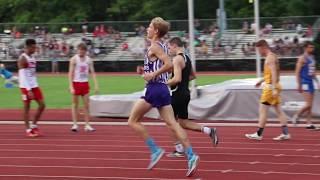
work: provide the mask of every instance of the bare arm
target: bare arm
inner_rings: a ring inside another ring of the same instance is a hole
[[[298,87],[298,91],[301,92],[302,92],[301,81],[300,73],[303,66],[305,62],[304,63],[304,59],[302,55],[301,57],[299,57],[297,61],[295,70],[296,80]]]
[[[20,56],[18,60],[18,69],[22,69],[27,68],[27,63],[28,65],[26,58],[24,56]]]
[[[69,61],[69,71],[68,75],[69,79],[69,87],[70,91],[73,95],[74,92],[73,83],[74,72],[75,66],[75,59],[73,56]]]
[[[94,63],[90,58],[90,67],[89,65],[90,69],[91,75],[94,82],[95,89],[95,93],[98,93],[99,89],[98,83],[96,77],[96,75],[94,67]]]
[[[170,86],[172,86],[178,84],[180,81],[181,83],[182,75],[182,69],[183,69],[185,65],[184,60],[182,56],[175,56],[173,59],[173,69],[174,75],[172,79],[168,80],[167,84]]]
[[[317,83],[319,84],[319,81],[317,77],[316,73],[316,71],[313,77],[313,78],[316,82]]]
[[[316,82],[318,87],[318,90],[320,90],[320,83],[317,77],[317,74],[315,69],[314,73],[313,78]]]
[[[195,79],[196,79],[196,75],[194,70],[192,66],[191,71],[191,73],[189,77],[189,81],[191,81]]]
[[[264,79],[262,79],[258,81],[255,85],[256,88],[257,86],[257,88],[261,86],[261,85],[264,81]]]
[[[158,70],[152,73],[147,73],[144,75],[144,79],[147,81],[148,81],[165,72],[170,72],[173,66],[171,62],[169,57],[158,44],[153,44],[150,48],[150,52],[164,63],[164,65]]]
[[[267,64],[270,68],[271,70],[272,81],[272,85],[273,89],[275,88],[278,82],[278,75],[279,77],[277,70],[276,62],[276,58],[273,56],[272,56],[266,61],[268,61]]]

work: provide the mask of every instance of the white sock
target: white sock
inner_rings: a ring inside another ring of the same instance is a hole
[[[176,142],[175,145],[175,150],[178,152],[183,153],[184,151],[184,147],[183,146],[180,142]]]
[[[27,134],[28,133],[32,131],[32,129],[28,128],[30,129],[26,129]]]
[[[35,124],[31,124],[30,126],[32,130],[33,129],[39,127]]]
[[[211,131],[211,128],[206,127],[202,127],[202,132],[208,135],[210,135]]]

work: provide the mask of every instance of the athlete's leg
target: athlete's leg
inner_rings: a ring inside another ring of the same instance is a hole
[[[262,140],[262,136],[264,129],[265,126],[267,121],[267,116],[268,110],[270,105],[261,103],[259,107],[259,113],[258,128],[257,132],[252,134],[246,134],[245,136],[250,139],[261,140]]]
[[[139,99],[134,105],[131,111],[130,116],[128,120],[128,124],[139,136],[143,138],[146,144],[149,148],[151,152],[151,160],[149,165],[148,168],[150,170],[154,167],[164,154],[164,150],[158,147],[155,142],[149,135],[145,127],[140,122],[144,115],[152,108],[151,104],[147,103],[144,99]]]
[[[198,132],[202,132],[202,126],[197,123],[194,122],[187,119],[178,119],[178,121],[182,128]]]
[[[85,123],[84,130],[88,132],[92,132],[96,130],[89,124],[90,120],[89,107],[89,94],[85,94],[87,95],[82,96],[83,104],[84,115]]]
[[[311,119],[312,114],[312,110],[314,95],[313,93],[305,92],[304,94],[304,98],[306,103],[305,108],[306,110],[305,111],[306,121],[308,125],[311,125],[312,124]]]
[[[38,99],[40,100],[36,100],[36,101],[38,105],[38,106],[33,122],[34,125],[37,125],[37,123],[39,120],[41,116],[45,109],[45,103],[43,99]]]
[[[163,118],[167,125],[173,132],[177,138],[184,146],[186,155],[187,155],[188,161],[188,170],[186,175],[188,176],[192,175],[195,171],[197,167],[199,160],[199,156],[194,153],[191,145],[185,131],[174,118],[174,113],[171,105],[167,105],[160,108],[158,108],[160,115]]]
[[[277,140],[285,140],[290,139],[290,135],[288,131],[287,120],[286,116],[282,109],[281,110],[281,106],[279,104],[275,104],[277,105],[274,105],[274,108],[277,115],[279,121],[281,125],[282,132],[283,133],[278,136],[272,139]]]
[[[128,125],[136,131],[139,136],[146,140],[149,138],[149,135],[145,127],[140,122],[143,117],[152,107],[152,106],[143,99],[139,99],[134,105],[131,111],[128,121]]]
[[[171,105],[169,105],[159,108],[159,111],[160,115],[164,120],[169,128],[178,139],[184,146],[185,147],[189,147],[190,145],[190,143],[187,137],[187,135],[185,131],[177,122],[174,117],[174,114]]]
[[[73,93],[72,98],[72,103],[71,107],[72,115],[73,125],[77,125],[78,119],[79,121],[79,109],[78,111],[79,105],[79,97],[78,95],[74,95]]]
[[[267,122],[267,114],[269,109],[269,105],[261,104],[260,103],[259,112],[259,118],[258,127],[260,128],[264,128]]]
[[[304,92],[303,94],[305,102],[305,105],[295,114],[300,117],[300,116],[305,115],[307,114],[305,113],[309,113],[308,112],[311,107],[311,103],[312,104],[311,100],[312,98],[310,97],[314,95],[312,94],[311,94],[308,92]]]
[[[84,118],[86,126],[88,124],[89,124],[90,119],[89,112],[89,94],[85,94],[87,95],[82,96],[83,106],[84,114]]]
[[[28,101],[24,101],[23,104],[23,118],[25,125],[26,129],[30,129],[29,117],[30,107],[30,103],[32,102]]]

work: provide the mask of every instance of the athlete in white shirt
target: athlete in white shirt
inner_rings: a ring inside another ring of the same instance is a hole
[[[95,87],[95,93],[99,92],[98,91],[98,85],[95,74],[93,62],[87,55],[87,47],[84,43],[80,43],[77,49],[78,53],[70,59],[69,66],[69,86],[70,92],[73,96],[72,103],[72,113],[73,125],[71,129],[72,131],[77,132],[78,130],[78,126],[77,122],[79,118],[79,113],[78,109],[79,103],[79,96],[81,96],[83,101],[84,107],[85,123],[84,130],[90,132],[95,131],[94,127],[91,127],[89,123],[90,119],[89,114],[89,89],[90,91],[89,82],[89,73],[91,72]]]
[[[33,55],[36,49],[36,41],[33,39],[27,39],[25,45],[26,45],[25,52],[19,58],[18,63],[19,73],[18,71],[19,77],[19,86],[21,90],[22,95],[22,99],[24,103],[24,113],[23,118],[25,123],[26,129],[26,135],[29,137],[34,137],[39,136],[39,130],[37,126],[37,123],[41,116],[45,108],[44,100],[41,89],[38,85],[36,74],[36,64],[37,62]],[[35,100],[38,104],[38,108],[33,121],[33,122],[30,126],[29,122],[29,118],[30,104],[31,100]]]

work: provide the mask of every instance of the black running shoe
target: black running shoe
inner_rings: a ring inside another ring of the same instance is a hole
[[[218,134],[217,133],[217,129],[215,128],[211,128],[211,130],[210,135],[209,135],[212,141],[213,145],[217,146],[219,142]]]
[[[317,128],[313,125],[310,125],[305,128],[311,130],[313,130]]]
[[[172,152],[167,154],[166,156],[172,158],[176,158],[185,157],[185,153],[183,152],[174,151]]]

